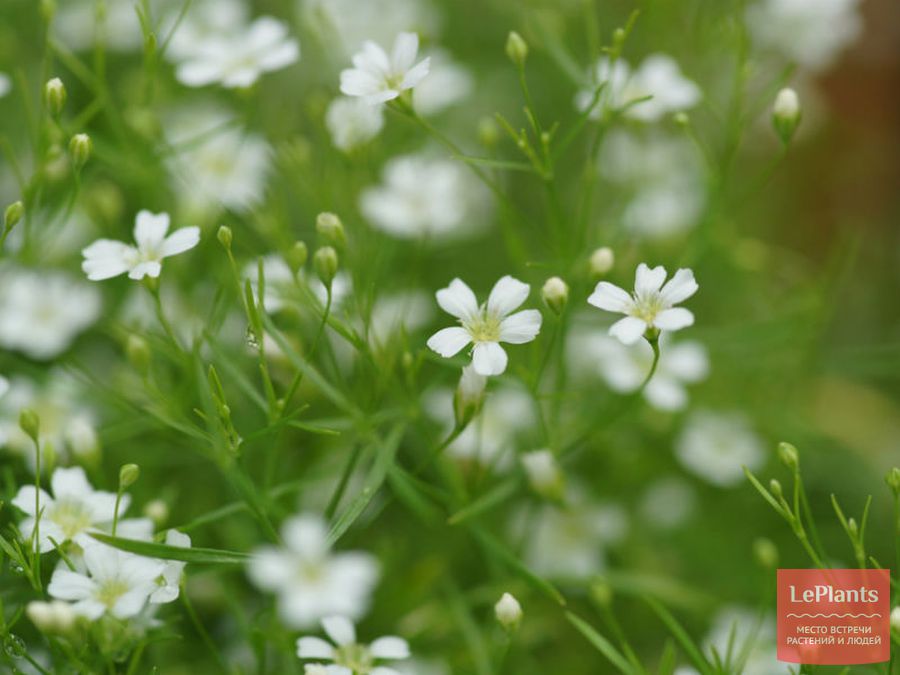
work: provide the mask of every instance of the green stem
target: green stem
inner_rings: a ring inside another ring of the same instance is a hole
[[[32,575],[36,585],[37,590],[41,590],[42,586],[40,562],[40,536],[39,529],[41,517],[40,499],[41,485],[41,474],[42,470],[41,461],[41,451],[39,437],[35,437],[34,441],[36,456],[36,477],[35,481],[36,485],[35,498],[35,524],[33,532],[32,569]]]

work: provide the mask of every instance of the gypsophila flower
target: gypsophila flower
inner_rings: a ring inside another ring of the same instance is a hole
[[[759,469],[765,460],[765,453],[763,443],[742,415],[729,413],[716,413],[700,410],[691,415],[676,442],[676,456],[685,468],[712,484],[721,487],[732,487],[744,482],[744,466],[754,471]]]
[[[341,71],[341,92],[349,96],[359,96],[372,105],[386,102],[397,98],[405,91],[413,88],[428,74],[430,61],[428,57],[415,64],[418,50],[418,34],[403,32],[396,37],[390,57],[383,48],[374,42],[367,41],[362,45],[362,50],[352,58],[354,68]]]
[[[182,561],[166,560],[164,569],[156,581],[158,586],[149,597],[150,603],[164,603],[171,602],[178,598],[180,591],[180,585],[186,563]],[[165,544],[169,546],[174,546],[184,548],[191,548],[191,536],[170,528],[166,533]]]
[[[414,91],[413,101],[415,110],[420,114],[424,116],[434,115],[459,102],[466,98],[474,90],[474,79],[468,69],[453,61],[448,53],[442,50],[432,50],[429,54],[430,64],[428,76],[417,85]]]
[[[538,310],[525,310],[513,313],[527,298],[531,286],[509,276],[504,276],[493,287],[486,304],[479,306],[472,290],[460,279],[455,279],[445,288],[438,291],[436,295],[439,306],[460,321],[461,326],[442,329],[429,338],[427,346],[445,358],[452,357],[470,343],[474,344],[472,351],[472,363],[476,372],[486,376],[502,374],[506,369],[508,357],[500,342],[512,344],[523,344],[534,340],[540,330],[542,318]]]
[[[136,216],[134,236],[137,246],[132,246],[116,240],[102,239],[96,241],[82,251],[84,258],[82,268],[90,280],[102,280],[114,277],[127,272],[130,279],[140,280],[146,276],[153,278],[159,277],[162,259],[187,251],[198,244],[200,235],[199,228],[193,226],[181,228],[166,236],[170,222],[168,213],[154,214],[143,209]]]
[[[319,664],[326,675],[400,675],[392,668],[377,664],[385,660],[403,660],[409,658],[410,652],[407,642],[402,638],[394,636],[381,637],[368,644],[358,643],[354,625],[349,619],[343,616],[336,615],[323,618],[321,622],[323,629],[334,644],[317,637],[302,637],[297,640],[297,656],[302,659],[323,659],[331,662],[326,665]],[[305,673],[316,673],[315,664],[307,664]]]
[[[367,609],[371,593],[379,575],[378,564],[374,557],[364,552],[331,553],[327,540],[328,528],[324,520],[315,514],[302,514],[285,520],[281,529],[284,547],[265,546],[256,550],[246,570],[252,582],[264,590],[275,592],[278,597],[278,611],[283,621],[293,628],[308,628],[324,617],[337,613],[354,619],[359,618]]]
[[[289,36],[288,26],[272,17],[264,16],[258,18],[243,30],[237,31],[230,35],[214,35],[197,46],[195,52],[177,67],[176,76],[181,83],[191,87],[201,87],[217,82],[227,88],[250,87],[264,73],[279,70],[297,61],[300,56],[299,42]]]
[[[361,98],[341,96],[334,99],[327,108],[325,118],[325,123],[335,147],[344,152],[348,152],[366,143],[378,135],[384,125],[384,114],[381,106],[372,106]]]
[[[106,612],[119,619],[132,618],[141,612],[148,601],[157,602],[150,598],[158,587],[158,579],[167,567],[164,561],[131,554],[93,541],[84,548],[85,573],[72,571],[65,567],[56,568],[47,589],[50,596],[62,600],[73,602],[73,610],[78,614],[92,620],[97,620]]]
[[[673,306],[691,297],[699,288],[690,269],[679,269],[668,282],[663,285],[667,276],[665,268],[660,265],[652,269],[642,262],[637,268],[633,295],[606,281],[599,282],[588,300],[590,304],[606,311],[624,314],[627,316],[613,324],[608,333],[627,345],[632,344],[648,331],[675,331],[693,324],[694,316],[689,310]]]

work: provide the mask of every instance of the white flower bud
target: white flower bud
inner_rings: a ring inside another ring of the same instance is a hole
[[[39,601],[29,602],[26,608],[26,614],[35,626],[41,631],[47,633],[63,633],[68,631],[73,627],[76,620],[75,613],[70,604],[57,600],[49,602]]]
[[[119,475],[119,485],[120,489],[125,489],[137,481],[140,474],[140,469],[138,465],[133,463],[122,465]]]
[[[158,525],[165,523],[168,519],[169,515],[169,507],[162,499],[155,499],[147,503],[144,508],[143,511],[144,516],[151,519]]]
[[[346,237],[344,227],[341,220],[335,213],[323,212],[318,215],[316,221],[316,231],[328,242],[342,247],[346,242]]]
[[[65,104],[67,96],[66,88],[61,80],[57,77],[49,80],[45,85],[45,98],[49,109],[54,117],[59,116]]]
[[[70,420],[65,429],[64,436],[66,444],[73,454],[83,459],[88,459],[95,456],[100,448],[99,440],[95,429],[90,420],[84,416],[78,416]]]
[[[892,609],[890,616],[890,624],[892,629],[900,633],[900,605]]]
[[[564,477],[552,452],[548,450],[539,450],[524,454],[521,460],[528,476],[529,482],[534,491],[544,497],[551,499],[560,499],[564,491]]]
[[[615,258],[613,250],[608,247],[602,247],[595,250],[590,257],[590,271],[592,276],[596,277],[600,277],[604,276],[612,270],[615,262]]]
[[[71,159],[76,171],[81,169],[87,162],[91,155],[92,151],[92,142],[89,136],[84,133],[80,133],[73,136],[70,141],[69,148]]]
[[[470,363],[463,368],[462,374],[454,396],[454,410],[456,425],[463,428],[479,410],[483,401],[487,378],[477,373]]]
[[[795,91],[790,88],[784,88],[777,93],[772,110],[772,120],[776,132],[784,144],[789,143],[801,119],[801,109],[799,99]]]
[[[556,314],[560,314],[564,308],[567,302],[569,293],[569,288],[565,281],[558,276],[554,276],[547,279],[542,289],[542,297],[547,306]]]
[[[498,621],[507,632],[512,632],[517,629],[523,614],[522,608],[516,598],[509,593],[503,593],[502,597],[495,605],[495,614]]]
[[[326,287],[330,286],[337,272],[339,262],[337,253],[333,247],[329,246],[325,246],[316,251],[313,258],[313,264],[319,278]]]

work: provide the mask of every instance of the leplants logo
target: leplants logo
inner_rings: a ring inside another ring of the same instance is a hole
[[[888,570],[832,569],[779,569],[777,576],[777,659],[786,662],[821,665],[848,665],[883,662],[890,660],[890,576]]]

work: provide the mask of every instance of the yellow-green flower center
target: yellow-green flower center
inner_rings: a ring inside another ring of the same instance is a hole
[[[374,660],[367,646],[355,643],[337,647],[334,656],[334,662],[338,665],[348,668],[354,673],[360,675],[365,675],[371,672],[374,665]]]
[[[501,320],[497,317],[493,316],[482,310],[479,315],[471,319],[465,323],[465,327],[471,336],[474,342],[497,342],[500,338],[500,330]]]
[[[644,297],[639,296],[635,296],[635,302],[629,313],[632,316],[645,321],[648,325],[652,325],[658,313],[664,308],[660,297],[656,294],[652,294]]]
[[[88,528],[92,525],[91,513],[82,501],[64,498],[56,501],[45,513],[45,517],[61,529],[66,539],[71,539]]]
[[[100,602],[109,609],[113,607],[122,595],[124,595],[130,588],[128,584],[118,579],[110,579],[101,583],[96,593],[96,600]]]

